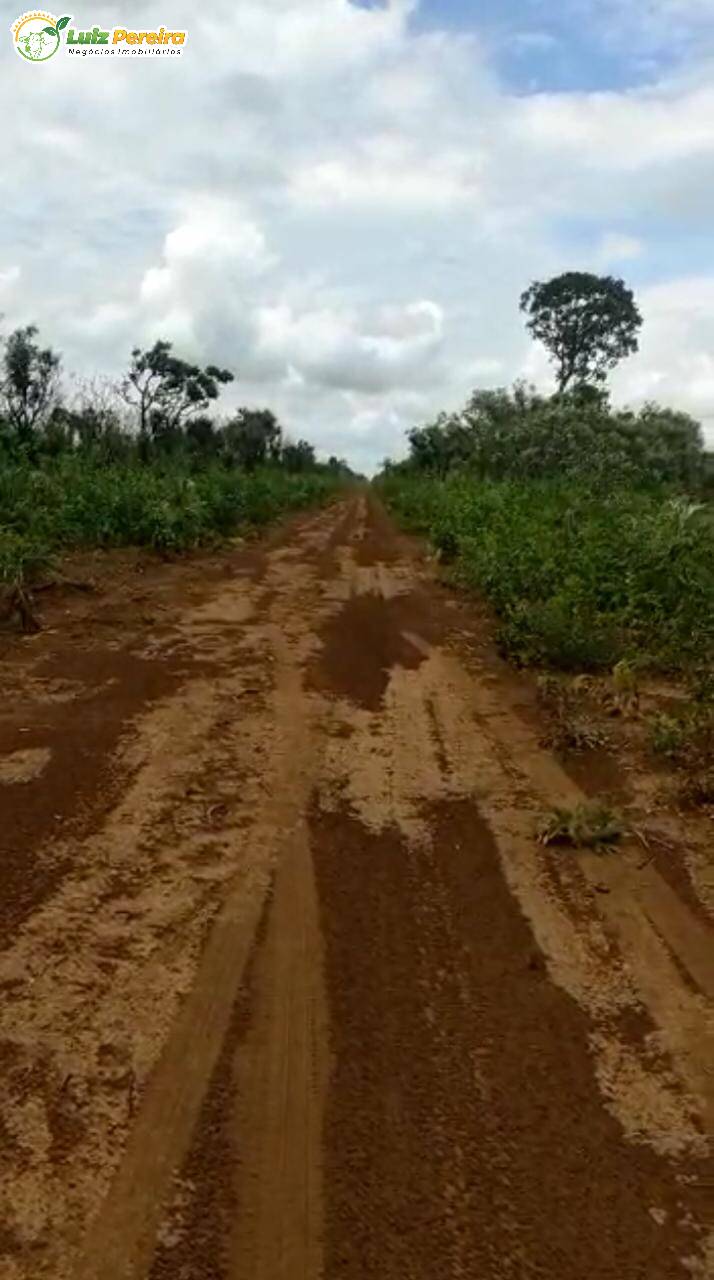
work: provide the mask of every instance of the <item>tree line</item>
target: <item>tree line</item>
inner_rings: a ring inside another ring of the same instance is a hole
[[[523,478],[562,475],[609,481],[672,483],[695,489],[714,480],[714,455],[706,453],[701,426],[690,415],[649,403],[637,411],[612,408],[606,384],[607,374],[624,358],[636,352],[643,321],[632,291],[618,278],[571,271],[549,280],[533,282],[521,296],[520,307],[531,335],[545,346],[556,372],[557,392],[548,396],[521,382],[512,389],[476,390],[462,410],[408,431],[409,457],[401,464],[385,463],[385,471],[412,470],[443,476],[452,471],[465,470],[482,478]]]
[[[269,464],[297,474],[321,468],[344,475],[351,473],[348,463],[332,455],[326,463],[318,463],[314,446],[304,439],[291,440],[271,409],[242,407],[226,418],[211,415],[222,388],[235,380],[232,371],[210,364],[203,367],[177,356],[170,341],[158,340],[149,348],[133,348],[127,373],[117,382],[93,380],[81,381],[71,403],[63,392],[61,356],[51,348],[41,346],[35,325],[16,328],[3,342],[0,360],[0,458],[23,458],[33,463],[47,456],[86,451],[106,462],[146,463],[172,459],[199,465],[214,463],[250,471]]]

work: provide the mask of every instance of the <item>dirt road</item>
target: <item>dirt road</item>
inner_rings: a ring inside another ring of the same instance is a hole
[[[639,843],[608,857],[545,850],[533,837],[538,813],[554,803],[573,803],[596,778],[571,774],[541,745],[527,686],[498,662],[479,608],[453,596],[372,499],[360,494],[289,525],[262,544],[171,566],[113,559],[114,582],[101,595],[48,602],[45,631],[31,640],[3,638],[0,734],[1,1012],[0,1274],[4,1280],[549,1280],[659,1280],[714,1275],[714,1058],[711,858],[686,846],[669,867],[644,857]]]

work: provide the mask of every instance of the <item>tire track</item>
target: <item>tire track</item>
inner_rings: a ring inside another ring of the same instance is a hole
[[[304,726],[295,706],[295,676],[289,665],[278,672],[273,707],[277,741],[268,770],[276,786],[243,851],[244,872],[227,897],[207,941],[196,978],[154,1072],[136,1118],[120,1170],[86,1240],[76,1271],[77,1280],[131,1280],[145,1276],[153,1255],[157,1230],[172,1178],[187,1153],[206,1089],[219,1057],[240,988],[276,863],[290,854],[310,781],[304,777]]]
[[[338,507],[307,527],[288,561],[282,548],[270,557],[265,579],[269,594],[268,620],[252,622],[252,640],[272,654],[273,694],[265,718],[270,727],[270,753],[263,766],[266,783],[261,806],[241,840],[240,874],[229,889],[208,937],[194,981],[143,1096],[119,1170],[84,1240],[71,1280],[144,1280],[154,1257],[159,1226],[170,1207],[172,1183],[187,1157],[206,1093],[224,1047],[269,891],[273,887],[266,938],[257,958],[256,1042],[249,1033],[234,1069],[242,1117],[247,1107],[251,1136],[236,1135],[232,1146],[240,1151],[239,1197],[246,1202],[246,1229],[239,1232],[233,1249],[237,1258],[251,1254],[251,1274],[258,1276],[316,1274],[321,1216],[319,1162],[321,1092],[325,1074],[317,1048],[325,1041],[316,901],[311,877],[305,819],[314,778],[312,716],[302,688],[303,648],[311,644],[310,610],[303,607],[311,591],[310,557],[319,557],[344,511]],[[269,1220],[278,1198],[280,1229]],[[319,599],[312,601],[312,611],[326,608]]]
[[[267,935],[257,962],[250,1032],[238,1050],[235,1077],[238,1103],[235,1120],[235,1134],[240,1153],[238,1196],[240,1212],[234,1233],[232,1277],[249,1276],[254,1280],[313,1280],[322,1275],[322,1119],[327,1072],[326,1037],[326,1011],[317,902],[307,828],[303,816],[290,849],[277,872]]]

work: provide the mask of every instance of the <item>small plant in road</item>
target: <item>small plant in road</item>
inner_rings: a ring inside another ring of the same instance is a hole
[[[537,678],[538,700],[548,719],[548,727],[542,739],[543,745],[560,752],[581,752],[598,749],[607,746],[608,736],[588,712],[585,703],[585,691],[581,682],[554,675],[544,675]]]
[[[557,807],[544,816],[538,827],[538,839],[544,846],[559,845],[575,848],[589,848],[607,851],[624,835],[624,825],[620,816],[603,801],[586,801],[572,808]]]

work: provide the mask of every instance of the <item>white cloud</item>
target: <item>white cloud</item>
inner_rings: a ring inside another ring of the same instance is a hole
[[[620,263],[639,258],[645,249],[642,239],[623,233],[610,231],[604,234],[601,239],[598,254],[599,258],[604,266]]]
[[[390,210],[404,209],[413,214],[422,210],[444,210],[465,201],[474,203],[478,200],[481,159],[475,151],[463,151],[455,148],[433,154],[417,140],[393,135],[373,138],[357,145],[352,152],[299,168],[294,175],[291,186],[292,199],[299,205],[333,208],[346,205],[366,206]]]
[[[160,317],[164,310],[185,306],[209,307],[232,290],[239,290],[277,264],[277,258],[268,248],[264,233],[253,220],[247,219],[233,203],[201,199],[188,210],[183,219],[165,238],[162,265],[149,267],[142,279],[139,292],[141,302]]]
[[[237,5],[215,4],[203,13],[193,10],[185,20],[215,46],[220,31],[218,52],[234,70],[246,70],[282,83],[285,78],[335,76],[358,70],[387,54],[404,40],[407,22],[416,5],[416,0],[389,0],[382,6],[374,8],[359,7],[348,0],[308,0],[302,5],[289,0],[238,0]]]
[[[403,307],[384,307],[371,316],[327,307],[297,314],[286,304],[261,308],[258,314],[258,357],[263,357],[276,372],[298,371],[303,379],[336,389],[384,392],[396,387],[432,381],[443,338],[443,315],[440,307],[431,301],[418,301]]]
[[[654,163],[658,166],[703,154],[710,156],[714,147],[714,89],[709,85],[687,87],[674,84],[626,93],[541,94],[522,99],[513,117],[513,127],[536,147],[555,152],[564,160],[569,153],[579,168],[606,170],[615,180],[620,172],[640,172]]]
[[[0,269],[0,296],[5,297],[9,297],[15,290],[20,280],[21,274],[21,270],[19,266],[15,265],[4,269]]]

